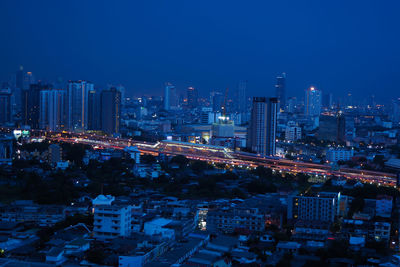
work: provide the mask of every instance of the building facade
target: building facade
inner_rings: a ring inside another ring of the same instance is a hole
[[[310,196],[290,196],[288,199],[288,219],[308,221],[333,222],[338,211],[338,204],[340,197],[340,193],[330,193],[320,192],[319,194]]]
[[[278,99],[276,98],[254,97],[253,100],[251,119],[248,131],[248,146],[251,150],[264,156],[271,156],[275,155],[276,151],[276,135],[277,121],[278,103]]]
[[[306,90],[305,97],[305,115],[311,117],[319,116],[321,112],[322,98],[321,91],[317,90],[315,87],[311,87]]]
[[[103,132],[110,134],[118,134],[120,129],[121,113],[121,94],[116,88],[112,88],[109,90],[103,90],[101,93],[101,128]]]
[[[105,196],[104,195],[100,195],[93,200],[94,227],[93,230],[94,237],[102,240],[106,239],[110,239],[123,236],[129,236],[131,233],[131,206],[115,203],[115,198],[109,195]]]
[[[94,90],[94,85],[86,81],[71,81],[68,83],[67,94],[67,123],[69,129],[73,131],[76,130],[86,130],[88,126],[88,115],[89,111],[88,106],[88,97],[89,91]]]
[[[339,149],[330,148],[326,153],[326,159],[330,162],[347,161],[349,160],[353,157],[354,153],[354,152],[351,148],[350,150],[346,149],[338,148]]]
[[[276,79],[276,86],[275,84],[276,92],[276,97],[278,98],[279,102],[279,109],[280,109],[284,110],[286,107],[286,73],[282,73],[282,74],[277,76]]]
[[[39,128],[54,131],[60,130],[64,128],[65,122],[65,98],[66,94],[65,90],[57,89],[48,89],[40,91],[40,109]]]

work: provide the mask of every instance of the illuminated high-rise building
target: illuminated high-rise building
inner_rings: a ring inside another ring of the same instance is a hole
[[[16,74],[16,78],[15,82],[16,87],[22,90],[27,90],[29,89],[31,84],[35,83],[35,79],[32,73],[33,72],[25,72],[22,65],[20,67]]]
[[[65,104],[65,97],[66,93],[65,90],[59,89],[48,89],[40,91],[40,109],[39,128],[54,131],[60,130],[64,128],[65,118],[65,110],[64,112]]]
[[[284,110],[286,107],[286,73],[282,73],[282,74],[277,76],[276,79],[276,86],[275,84],[276,91],[276,95],[279,101],[279,109],[280,109]]]
[[[174,106],[177,106],[177,101],[178,103],[177,96],[175,86],[170,83],[166,83],[165,85],[164,92],[164,109],[167,110],[172,110],[170,109]]]
[[[187,92],[187,99],[188,107],[191,108],[196,108],[198,104],[198,94],[197,90],[193,87],[188,87]]]
[[[35,83],[35,79],[33,74],[31,73],[33,72],[25,72],[23,66],[20,66],[19,70],[16,72],[15,79],[15,88],[12,89],[12,92],[14,100],[13,99],[14,104],[14,108],[17,113],[22,112],[23,112],[24,106],[23,108],[23,103],[25,90],[29,90],[30,89],[30,85]]]
[[[322,99],[321,91],[317,90],[315,87],[311,87],[306,90],[305,97],[305,115],[308,116],[312,117],[319,116],[321,112],[321,103]]]
[[[71,130],[83,130],[87,129],[88,119],[88,95],[89,91],[94,90],[94,85],[86,81],[71,81],[68,83],[67,94],[67,118],[68,128]]]
[[[247,145],[251,150],[264,156],[272,156],[276,154],[276,135],[277,121],[278,103],[278,99],[276,98],[254,97],[253,100],[252,110],[250,123],[248,131]]]
[[[22,96],[21,94],[22,102],[22,124],[30,126],[32,129],[36,129],[40,128],[39,122],[40,116],[40,92],[43,90],[49,90],[52,86],[44,84],[38,83],[36,84],[31,84],[29,90],[22,90]]]
[[[116,88],[112,88],[109,90],[103,90],[101,93],[101,128],[103,132],[110,134],[115,134],[119,133],[120,128],[121,110],[121,94]]]

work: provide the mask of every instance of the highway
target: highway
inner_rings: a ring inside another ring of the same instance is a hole
[[[254,154],[233,151],[227,148],[215,146],[189,143],[172,141],[163,141],[154,143],[148,142],[141,142],[130,139],[108,137],[91,134],[66,133],[35,131],[35,136],[47,139],[53,142],[63,142],[84,144],[89,145],[97,149],[103,149],[107,148],[116,149],[123,149],[128,146],[135,146],[143,153],[157,155],[161,153],[168,155],[182,155],[188,158],[210,162],[246,167],[264,166],[283,173],[304,173],[317,176],[328,177],[333,175],[367,183],[372,183],[380,185],[396,187],[396,175],[392,173],[388,173],[348,168],[342,168],[339,170],[332,170],[331,165],[302,162],[273,157],[267,158],[261,157]]]

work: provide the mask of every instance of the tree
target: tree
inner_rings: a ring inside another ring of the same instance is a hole
[[[94,249],[90,249],[87,253],[87,259],[91,262],[102,265],[104,264],[105,256],[103,249],[99,248],[92,248]]]
[[[356,197],[358,198],[353,199],[353,200],[350,205],[349,212],[349,217],[352,217],[353,214],[357,212],[362,211],[364,207],[364,198]]]
[[[189,161],[185,156],[181,155],[176,155],[178,156],[174,156],[171,160],[171,164],[172,163],[178,164],[181,168],[185,166],[189,163]]]
[[[248,192],[250,193],[261,194],[273,192],[276,192],[277,190],[276,186],[269,181],[268,181],[265,179],[253,179],[247,186]]]
[[[262,167],[264,166],[258,166],[253,172],[261,178],[268,178],[272,177],[272,170],[268,168]]]
[[[156,158],[152,155],[148,154],[145,154],[141,156],[141,162],[143,162],[145,164],[151,164],[156,162]]]
[[[196,160],[191,163],[191,167],[194,172],[199,173],[207,169],[209,169],[209,164],[205,161]]]
[[[385,163],[385,159],[383,155],[376,155],[373,160],[374,163],[380,167],[383,168]]]
[[[80,144],[74,144],[64,143],[63,142],[62,147],[65,157],[65,159],[75,163],[77,165],[81,166],[83,161],[83,157],[85,156],[85,150],[90,148],[88,146]]]

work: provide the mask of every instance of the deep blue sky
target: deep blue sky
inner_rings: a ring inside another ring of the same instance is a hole
[[[235,87],[238,80],[244,79],[248,80],[249,95],[273,95],[275,76],[280,72],[287,72],[288,95],[302,96],[305,88],[312,84],[325,91],[341,94],[351,91],[355,95],[361,96],[375,93],[379,97],[386,95],[391,97],[400,96],[400,0],[332,1],[285,0],[273,1],[192,0],[128,1],[91,1],[87,0],[47,1],[38,0],[34,1],[2,0],[0,4],[0,81],[5,81],[21,65],[43,80],[53,80],[57,78],[91,80],[100,86],[110,83],[122,83],[132,94],[151,93],[161,93],[164,81],[171,81],[181,88],[192,85],[204,92],[227,87]]]

